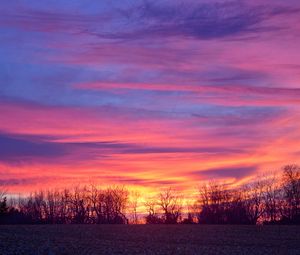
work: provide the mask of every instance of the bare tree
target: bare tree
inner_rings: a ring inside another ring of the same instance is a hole
[[[1,222],[3,217],[4,217],[8,210],[7,204],[6,193],[5,189],[1,189],[1,186],[0,189],[0,222]]]
[[[198,222],[201,223],[214,223],[212,224],[224,223],[224,214],[225,206],[227,206],[226,202],[227,202],[229,194],[224,185],[216,182],[212,182],[202,185],[199,189],[199,204],[200,210],[198,217]]]
[[[103,195],[99,189],[93,184],[91,184],[89,189],[88,192],[88,199],[91,205],[91,221],[98,224],[102,222],[103,218]]]
[[[147,224],[158,224],[163,223],[163,220],[159,217],[158,208],[158,203],[156,199],[156,198],[151,197],[153,198],[147,198],[145,203],[144,204],[145,207],[148,214],[145,218]]]
[[[205,185],[204,185],[199,188],[199,196],[198,205],[199,209],[198,216],[198,223],[215,224],[249,224],[249,220],[245,207],[244,195],[242,190],[238,189],[229,189],[223,184],[215,182],[211,182]]]
[[[266,221],[273,222],[273,223],[279,220],[280,220],[280,203],[282,195],[282,193],[281,186],[278,179],[276,175],[271,175],[265,182],[265,217],[264,217]]]
[[[170,188],[167,189],[159,194],[158,204],[162,210],[164,215],[164,219],[165,223],[169,224],[173,224],[178,223],[179,220],[181,216],[182,206],[182,201],[181,197],[176,194],[175,191]]]
[[[108,207],[107,209],[110,209],[113,222],[114,223],[124,223],[122,222],[128,223],[128,220],[125,214],[125,211],[127,206],[129,193],[127,189],[123,186],[122,187],[116,186],[115,187],[111,187],[106,190],[106,195],[107,195],[106,199],[111,208]]]
[[[264,181],[259,180],[255,182],[247,185],[243,186],[244,203],[247,215],[251,224],[257,224],[260,218],[261,219],[262,218],[265,212],[265,189],[266,185]]]
[[[300,167],[296,165],[288,165],[284,167],[283,172],[283,188],[284,196],[286,201],[285,212],[285,217],[291,221],[296,221],[300,223]]]
[[[133,221],[132,219],[133,224],[138,224],[138,216],[137,209],[139,204],[140,196],[141,198],[141,193],[138,191],[133,191],[130,193],[129,206],[132,211],[132,215]]]

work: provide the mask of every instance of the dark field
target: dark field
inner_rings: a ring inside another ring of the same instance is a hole
[[[155,254],[300,254],[300,227],[296,226],[265,226],[261,227],[251,226],[228,226],[196,225],[54,225],[22,226],[0,226],[0,254],[30,254],[34,255],[45,254],[49,255],[60,254]]]

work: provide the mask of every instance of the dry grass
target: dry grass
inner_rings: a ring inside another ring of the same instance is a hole
[[[49,255],[66,254],[74,255],[79,254],[176,254],[271,254],[300,254],[300,227],[294,226],[265,226],[261,227],[251,226],[226,226],[192,225],[78,225],[42,225],[38,226],[0,226],[0,255],[13,254],[29,254],[36,255],[45,254]]]

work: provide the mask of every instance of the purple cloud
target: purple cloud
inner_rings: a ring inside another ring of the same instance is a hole
[[[240,179],[244,177],[254,173],[257,169],[257,167],[255,166],[243,167],[236,166],[232,167],[216,168],[208,169],[204,170],[194,171],[190,174],[195,175],[201,177],[205,179],[224,178],[233,178]]]

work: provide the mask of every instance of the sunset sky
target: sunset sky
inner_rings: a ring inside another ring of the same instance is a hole
[[[280,169],[284,164],[300,162],[300,0],[294,0],[184,1],[136,1],[130,0],[110,1],[61,1],[11,0],[0,4],[0,185],[6,185],[10,192],[27,192],[43,188],[63,187],[77,183],[83,184],[91,182],[103,185],[121,184],[151,191],[170,186],[183,190],[194,189],[199,182],[214,179],[233,184],[242,184],[261,174]]]

